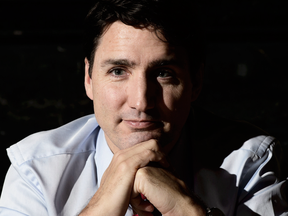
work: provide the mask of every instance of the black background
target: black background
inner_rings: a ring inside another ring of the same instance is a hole
[[[82,31],[84,18],[89,9],[93,5],[93,1],[77,0],[64,1],[40,0],[0,0],[0,6],[0,151],[2,167],[0,186],[2,185],[9,163],[5,149],[26,136],[32,133],[57,127],[79,117],[93,112],[92,103],[85,95],[84,86],[84,58],[82,50]],[[278,138],[282,145],[286,155],[288,151],[288,73],[287,69],[288,45],[288,1],[272,0],[218,0],[197,0],[198,14],[205,33],[207,55],[203,90],[197,104],[221,116],[234,119],[246,120],[262,128]]]

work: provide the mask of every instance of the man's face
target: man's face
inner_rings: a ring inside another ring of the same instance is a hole
[[[88,74],[89,64],[86,59],[85,74],[85,86],[88,97],[93,100],[95,116],[99,124],[105,133],[105,137],[109,146],[114,153],[121,149],[125,149],[141,142],[153,139],[157,139],[162,147],[169,149],[174,145],[179,137],[182,128],[188,116],[191,102],[196,99],[197,95],[193,89],[189,73],[189,64],[184,51],[178,47],[172,47],[158,39],[154,32],[147,29],[139,29],[126,25],[121,22],[115,22],[105,32],[100,39],[95,55],[91,80]]]

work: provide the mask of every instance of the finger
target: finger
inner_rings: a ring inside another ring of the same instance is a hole
[[[136,197],[132,198],[131,197],[130,203],[133,208],[133,209],[137,209],[139,211],[152,212],[154,211],[154,207],[141,193],[141,197],[139,193]]]
[[[161,152],[161,150],[158,144],[158,141],[153,139],[147,141],[139,143],[129,148],[123,149],[119,151],[114,154],[115,158],[117,158],[119,162],[120,162],[127,159],[125,158],[129,158],[137,154],[141,154],[142,152],[146,150],[150,150],[154,152]]]
[[[131,158],[137,165],[138,163],[137,169],[147,166],[148,164],[152,164],[156,162],[161,166],[165,168],[169,167],[169,163],[167,159],[166,160],[166,156],[163,152],[151,150],[152,149],[146,149],[136,154],[134,154]]]
[[[147,146],[142,147],[141,145],[139,148],[135,148],[130,150],[131,151],[125,151],[117,152],[114,156],[112,160],[112,165],[117,167],[121,170],[125,171],[134,175],[136,171],[140,168],[147,166],[150,162],[156,162],[160,164],[161,166],[166,168],[169,167],[169,164],[164,153],[160,151],[156,151],[150,148],[146,148]]]
[[[102,178],[101,183],[106,181],[106,178],[113,174],[113,176],[118,176],[125,179],[128,179],[128,181],[124,181],[130,186],[134,180],[135,175],[138,169],[146,166],[152,161],[156,162],[160,164],[164,167],[169,167],[169,164],[164,153],[160,151],[156,140],[150,140],[145,142],[138,144],[128,149],[121,150],[114,154],[113,158],[109,166],[104,174]],[[125,176],[121,175],[125,172]]]
[[[135,216],[154,216],[153,213],[149,212],[141,211],[139,211],[139,213],[137,212],[133,215]]]
[[[151,167],[146,166],[146,167],[139,169],[136,174],[134,182],[134,186],[132,190],[132,194],[143,193],[153,205],[164,215],[167,214],[174,215],[173,212],[181,212],[182,204],[189,205],[195,202],[195,199],[192,199],[186,191],[186,186],[183,181],[178,179],[166,170],[161,168]]]
[[[154,216],[153,213],[147,212],[138,212],[140,213],[135,212],[134,211],[133,216]]]

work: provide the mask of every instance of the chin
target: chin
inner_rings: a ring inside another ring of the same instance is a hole
[[[130,138],[122,139],[121,142],[118,138],[118,144],[117,146],[121,149],[125,149],[141,143],[148,141],[152,139],[160,141],[161,135],[160,133],[142,132],[137,132],[136,134],[132,134],[132,135],[128,137]]]

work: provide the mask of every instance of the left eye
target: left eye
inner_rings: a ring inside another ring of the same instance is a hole
[[[172,75],[171,71],[167,70],[160,70],[158,74],[158,77],[164,78],[169,77],[173,76]]]

